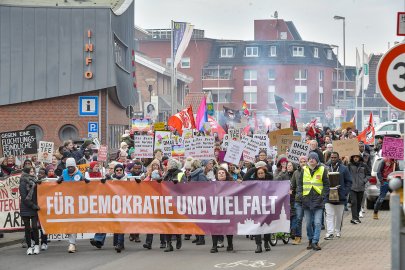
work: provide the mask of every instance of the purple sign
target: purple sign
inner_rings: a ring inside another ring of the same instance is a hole
[[[397,138],[389,137],[385,136],[383,140],[382,151],[382,156],[387,158],[391,158],[397,160],[403,160],[404,158],[404,142],[402,138]]]

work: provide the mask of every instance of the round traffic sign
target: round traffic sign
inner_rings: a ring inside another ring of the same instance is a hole
[[[383,97],[386,101],[389,104],[398,110],[405,111],[405,44],[400,44],[390,49],[387,53],[383,55],[379,62],[377,69],[377,84]]]

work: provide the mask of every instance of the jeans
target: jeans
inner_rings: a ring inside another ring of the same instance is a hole
[[[124,243],[124,234],[120,234],[114,233],[113,238],[113,246],[122,245],[123,247]]]
[[[106,235],[105,233],[104,233],[96,233],[94,236],[94,240],[99,242],[102,243],[103,246],[105,241]]]
[[[323,213],[323,208],[319,208],[315,209],[304,209],[304,214],[306,221],[307,236],[309,241],[315,244],[319,242],[321,230],[321,225]]]
[[[260,235],[255,235],[255,239],[256,245],[261,245],[262,243],[262,236]],[[264,242],[269,242],[270,240],[270,234],[264,234],[263,237]]]
[[[357,192],[352,190],[350,192],[351,201],[351,205],[352,219],[355,220],[359,220],[359,214],[361,210],[361,204],[363,199],[364,191]]]
[[[292,230],[290,231],[294,231],[296,237],[302,237],[302,227],[303,211],[302,204],[295,202],[294,206],[295,208],[295,213],[297,213],[293,217],[291,221],[292,226]]]
[[[39,240],[38,221],[38,216],[36,215],[34,216],[23,216],[22,219],[24,224],[25,230],[25,240],[29,248],[32,244],[31,242],[31,238],[35,243],[35,245],[39,245]],[[32,232],[32,236],[31,234]]]
[[[387,193],[390,191],[389,187],[388,182],[385,182],[380,188],[380,194],[376,201],[374,208],[374,213],[378,213],[379,209],[380,210],[382,203],[383,203]]]
[[[153,234],[147,234],[145,242],[147,244],[152,245],[153,239]],[[165,234],[160,234],[160,243],[165,243],[166,239],[165,236]]]
[[[68,234],[69,245],[70,244],[71,244],[75,245],[76,243],[77,234]]]

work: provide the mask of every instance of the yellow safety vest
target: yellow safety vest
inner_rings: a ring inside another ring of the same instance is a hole
[[[180,172],[179,174],[178,172],[177,178],[178,182],[181,182],[182,178],[182,177],[185,173],[184,172]]]
[[[305,196],[309,194],[312,188],[319,194],[322,194],[323,187],[323,183],[322,179],[324,172],[324,167],[322,166],[319,167],[311,177],[310,169],[307,165],[304,169],[303,180],[303,195]]]

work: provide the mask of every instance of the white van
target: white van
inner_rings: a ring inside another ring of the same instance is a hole
[[[404,134],[404,120],[391,120],[393,121],[389,121],[381,123],[375,128],[375,136],[386,136],[386,135],[394,137],[402,137],[400,136]]]

